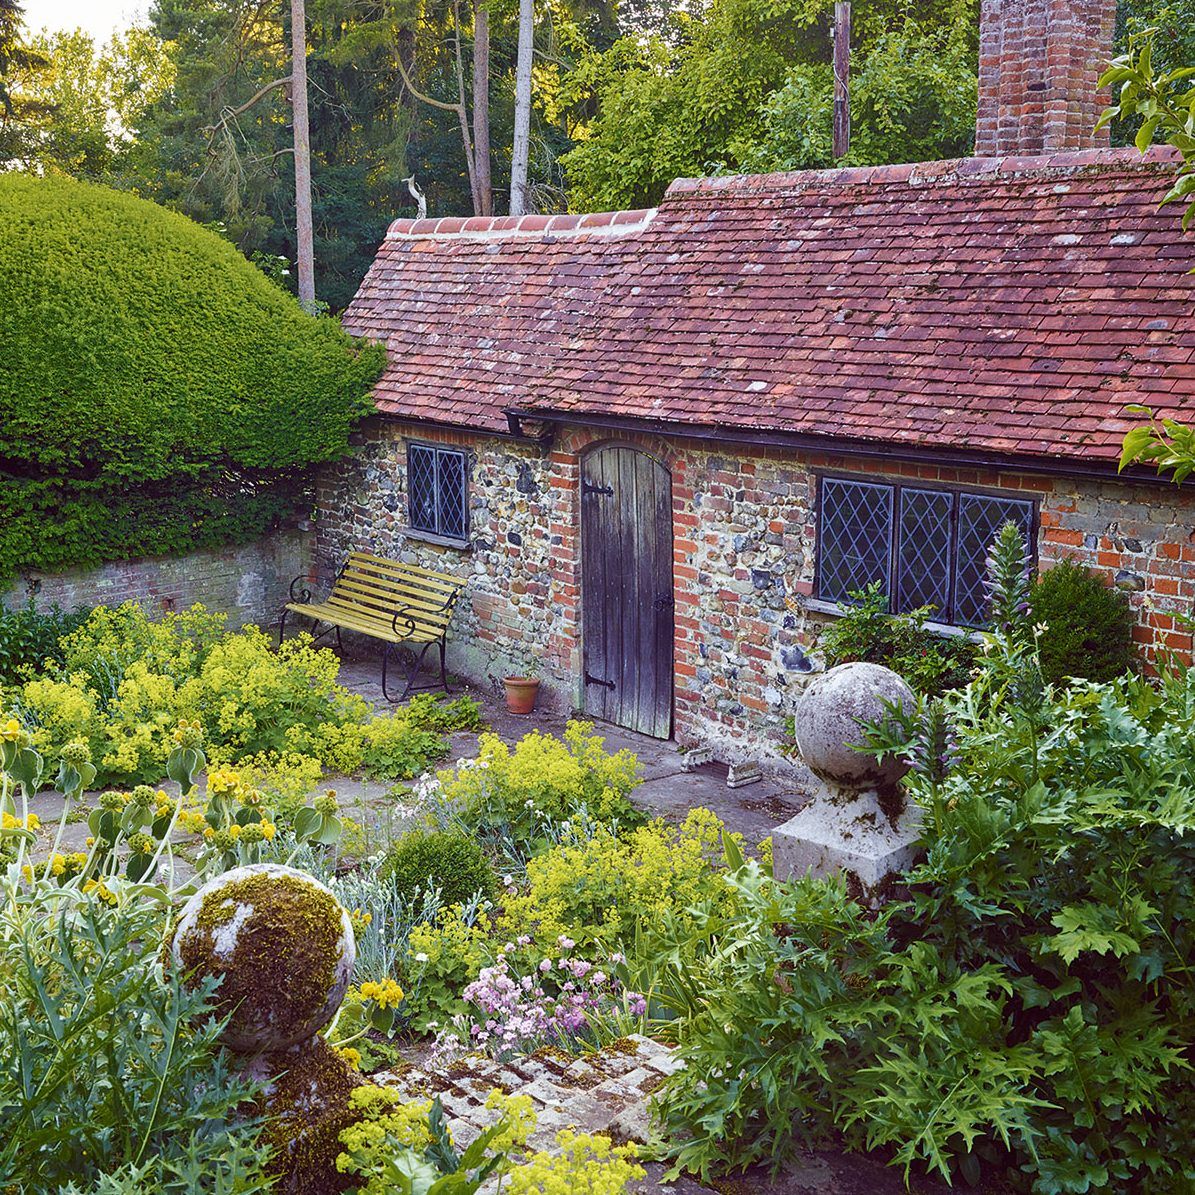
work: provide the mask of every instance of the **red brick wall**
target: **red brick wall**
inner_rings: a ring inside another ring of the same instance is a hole
[[[713,742],[724,757],[773,754],[797,698],[818,665],[816,642],[827,616],[806,607],[813,589],[817,471],[822,469],[868,477],[908,478],[1033,496],[1040,503],[1039,559],[1043,567],[1070,554],[1128,590],[1139,619],[1137,637],[1148,657],[1165,648],[1190,654],[1192,637],[1175,624],[1176,611],[1191,611],[1195,590],[1195,494],[1163,483],[1146,486],[1055,479],[1020,473],[869,461],[647,436],[617,436],[657,455],[673,473],[675,638],[675,733],[680,742]],[[578,478],[583,451],[612,437],[577,428],[560,431],[546,454],[533,444],[410,428],[419,439],[440,438],[472,447],[477,455],[471,486],[474,545],[471,552],[420,543],[405,536],[405,464],[399,427],[389,423],[364,436],[354,460],[332,467],[321,486],[317,550],[330,566],[351,546],[368,546],[470,576],[470,602],[455,626],[454,661],[464,673],[496,683],[511,658],[530,654],[558,707],[580,703],[581,638]],[[514,483],[530,469],[535,494],[521,494]]]
[[[1111,55],[1116,0],[982,0],[976,154],[983,156],[1044,154],[1108,144],[1107,129],[1096,135],[1093,128],[1108,99],[1107,92],[1096,93],[1096,83]]]

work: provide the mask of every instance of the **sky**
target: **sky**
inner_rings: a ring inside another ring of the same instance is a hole
[[[116,30],[126,28],[144,15],[148,7],[148,0],[25,0],[24,9],[27,27],[31,32],[65,30],[81,27],[102,43]]]

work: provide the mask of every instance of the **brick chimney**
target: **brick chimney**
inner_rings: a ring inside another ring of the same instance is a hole
[[[1111,55],[1116,0],[982,0],[979,59],[979,99],[975,153],[980,156],[1049,154],[1065,150],[1092,148],[1108,142],[1107,129],[1096,135],[1092,130],[1107,100],[1107,92],[1096,92],[1096,83]]]

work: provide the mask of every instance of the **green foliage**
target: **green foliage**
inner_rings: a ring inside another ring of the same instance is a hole
[[[672,917],[684,922],[689,909],[722,892],[723,823],[710,810],[692,809],[679,827],[657,819],[620,837],[599,826],[593,834],[576,834],[527,862],[525,890],[507,895],[499,928],[509,939],[525,933],[550,942],[565,934],[585,950],[595,944],[610,947],[638,939],[646,929]]]
[[[433,922],[413,925],[408,938],[408,954],[401,964],[401,977],[407,993],[403,1013],[421,1033],[446,1024],[454,1017],[464,1012],[467,1006],[462,997],[463,990],[492,959],[495,951],[492,920],[475,900],[465,904],[440,908]]]
[[[26,607],[11,609],[0,606],[0,685],[11,684],[34,667],[38,667],[48,660],[58,664],[62,662],[60,641],[88,617],[89,611],[85,608],[65,612],[55,605],[41,610],[31,601]]]
[[[880,34],[852,67],[851,88],[852,130],[850,151],[842,161],[843,165],[921,161],[962,156],[970,151],[974,138],[977,86],[971,30],[966,23],[927,29],[908,16],[902,25]],[[818,63],[792,68],[783,84],[762,104],[763,128],[758,141],[741,148],[738,155],[743,169],[760,172],[822,168],[835,164],[832,154],[833,76],[829,64]]]
[[[267,1156],[257,1142],[257,1133],[232,1130],[222,1124],[208,1133],[194,1132],[187,1138],[172,1143],[172,1156],[154,1157],[139,1165],[129,1164],[112,1173],[100,1176],[94,1186],[81,1186],[74,1182],[60,1189],[59,1195],[143,1195],[150,1190],[156,1195],[190,1195],[202,1191],[206,1195],[258,1195],[276,1190],[276,1176],[268,1172]]]
[[[261,774],[253,784],[272,790],[282,808],[302,801],[310,790],[300,791],[322,764],[346,774],[360,771],[389,780],[422,772],[448,751],[441,730],[478,724],[478,706],[467,698],[440,704],[429,697],[375,718],[366,700],[338,685],[338,657],[301,634],[277,646],[271,637],[253,625],[227,632],[223,615],[210,614],[199,606],[152,621],[142,607],[130,602],[115,608],[98,607],[60,641],[61,662],[6,693],[41,751],[55,754],[71,739],[84,738],[98,767],[100,785],[158,781],[180,718],[202,723],[214,761],[227,764],[245,760]]]
[[[1133,666],[1135,653],[1132,635],[1135,619],[1126,595],[1108,585],[1102,577],[1068,558],[1042,573],[1032,587],[1030,598],[1033,622],[1046,628],[1039,634],[1040,662],[1045,679],[1056,684],[1076,677],[1105,682],[1114,679]]]
[[[722,171],[790,169],[830,164],[830,4],[824,0],[713,0],[699,15],[675,14],[672,37],[628,35],[607,50],[586,54],[565,82],[565,97],[583,113],[577,146],[562,158],[569,185],[569,202],[576,210],[654,205],[674,178]],[[854,12],[853,146],[846,162],[855,164],[947,157],[968,151],[973,132],[976,89],[976,8],[969,0],[940,0],[920,8],[915,22],[902,4],[884,3]]]
[[[881,664],[896,671],[918,692],[934,694],[966,684],[975,656],[975,646],[965,637],[949,637],[929,631],[924,624],[932,617],[933,607],[928,606],[912,611],[894,615],[887,613],[888,601],[879,582],[875,582],[860,591],[850,594],[851,602],[841,604],[842,615],[826,625],[819,635],[818,646],[828,666],[857,661]]]
[[[228,1065],[216,1040],[220,1025],[210,1014],[215,981],[187,988],[177,975],[160,976],[155,955],[166,923],[163,907],[145,900],[116,909],[80,892],[39,884],[17,896],[6,894],[0,937],[0,1106],[4,1110],[5,1134],[0,1146],[0,1171],[15,1190],[53,1191],[66,1184],[95,1184],[103,1174],[118,1174],[100,1190],[125,1191],[135,1174],[149,1175],[152,1188],[182,1192],[182,1176],[198,1171],[218,1177],[217,1190],[248,1192],[265,1189],[260,1172],[250,1159],[255,1133],[252,1124],[230,1133],[227,1122],[255,1088]]]
[[[569,722],[562,739],[533,730],[511,749],[495,734],[482,734],[477,759],[462,759],[454,769],[440,772],[434,785],[427,786],[420,796],[437,809],[434,815],[442,825],[454,825],[515,860],[525,859],[548,843],[555,827],[574,819],[633,825],[642,820],[628,798],[640,780],[640,764],[629,749],[609,754],[589,723]]]
[[[772,884],[749,863],[736,875],[734,911],[653,946],[656,956],[674,959],[672,981],[656,991],[670,1003],[686,1067],[660,1097],[675,1161],[699,1171],[783,1158],[799,1139],[843,1132],[855,1146],[889,1149],[896,1163],[972,1182],[1004,1175],[1044,1195],[1095,1190],[1175,1191],[1195,1182],[1185,1142],[1195,1124],[1188,1044],[1195,1033],[1191,908],[1195,873],[1195,671],[1155,685],[1130,677],[1053,692],[1043,687],[1031,642],[998,633],[988,638],[979,677],[965,690],[941,698],[950,729],[949,770],[915,768],[905,783],[924,811],[925,861],[906,876],[907,894],[870,916],[836,880]],[[919,716],[871,733],[874,748],[921,757],[935,752],[917,744],[933,719]]]
[[[1182,484],[1195,470],[1195,427],[1167,418],[1155,418],[1149,408],[1133,407],[1129,409],[1146,414],[1151,421],[1126,433],[1123,443],[1119,467],[1122,472],[1129,464],[1140,463],[1154,464],[1159,474],[1170,472],[1175,484]]]
[[[304,501],[312,466],[346,452],[349,427],[369,409],[368,390],[381,368],[382,349],[357,345],[332,321],[309,316],[220,238],[144,200],[68,180],[0,175],[0,346],[0,457],[8,471],[0,498],[0,578],[20,567],[53,568],[223,544],[259,535]]]
[[[497,892],[496,876],[481,847],[474,839],[452,830],[428,832],[417,830],[404,835],[391,846],[381,870],[382,878],[390,881],[409,901],[418,893],[438,888],[442,902],[450,905],[464,902],[479,893],[484,900],[493,901]]]
[[[1178,149],[1183,159],[1175,180],[1163,201],[1185,203],[1182,226],[1185,230],[1195,222],[1195,66],[1188,60],[1166,66],[1154,64],[1155,30],[1151,28],[1130,34],[1124,53],[1116,58],[1100,79],[1100,87],[1113,87],[1115,101],[1101,116],[1098,128],[1116,121],[1140,122],[1135,137],[1135,145],[1143,152],[1155,141],[1162,141]]]

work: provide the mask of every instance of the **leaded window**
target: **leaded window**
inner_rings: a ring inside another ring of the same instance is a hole
[[[467,479],[468,474],[466,454],[463,450],[409,442],[407,450],[408,514],[410,528],[416,531],[462,541],[468,537]]]
[[[1034,543],[1035,509],[1033,502],[1019,498],[823,476],[819,482],[817,566],[817,596],[825,601],[849,602],[850,594],[878,581],[894,612],[933,605],[935,621],[969,627],[982,626],[986,616],[986,556],[1003,523],[1011,520],[1020,527],[1028,545]]]

